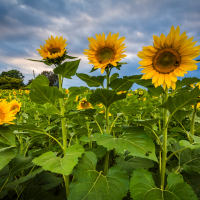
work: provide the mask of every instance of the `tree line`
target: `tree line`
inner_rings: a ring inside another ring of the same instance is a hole
[[[3,71],[0,75],[0,89],[22,89],[29,85],[32,81],[34,79],[29,80],[27,84],[24,84],[24,76],[20,71],[16,70],[12,70],[8,71]],[[43,75],[47,77],[49,80],[49,86],[58,86],[58,75],[55,74],[51,71],[44,71],[40,74],[38,75]]]

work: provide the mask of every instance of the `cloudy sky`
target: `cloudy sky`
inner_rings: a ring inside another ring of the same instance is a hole
[[[141,70],[137,68],[140,60],[137,56],[137,52],[142,50],[143,46],[152,45],[154,35],[160,36],[161,33],[168,34],[172,24],[176,28],[179,24],[181,32],[186,31],[188,37],[195,36],[193,41],[197,41],[196,45],[200,45],[200,0],[137,0],[98,0],[0,0],[0,72],[15,69],[23,73],[25,77],[24,82],[27,83],[29,79],[33,79],[33,70],[35,71],[36,77],[40,73],[45,70],[49,71],[53,69],[53,66],[48,66],[39,63],[26,60],[27,58],[34,59],[41,59],[36,49],[40,48],[39,45],[45,44],[45,39],[51,36],[62,36],[67,39],[69,55],[79,57],[81,60],[77,73],[89,73],[92,67],[88,62],[87,58],[83,54],[84,49],[88,48],[88,41],[87,37],[95,37],[95,33],[100,34],[104,32],[106,37],[111,30],[111,34],[119,32],[119,37],[126,36],[125,43],[127,47],[127,57],[121,61],[129,63],[122,67],[119,72],[116,68],[113,73],[120,72],[120,77],[139,74]],[[64,83],[64,87],[77,86],[86,85],[78,77],[74,76],[73,79],[65,79]],[[188,72],[187,76],[191,77],[195,76],[200,78],[200,64],[197,71]],[[100,69],[89,75],[101,75]],[[133,89],[139,87],[134,84]]]

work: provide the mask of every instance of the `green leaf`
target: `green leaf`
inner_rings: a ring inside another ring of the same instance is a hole
[[[15,135],[14,135],[12,130],[8,127],[4,126],[0,126],[0,142],[1,142],[8,145],[15,146],[16,146],[15,139]]]
[[[175,113],[174,113],[173,117],[180,123],[182,122],[182,119],[189,115],[191,112],[192,111],[179,110]]]
[[[65,58],[68,59],[76,59],[78,57],[74,57],[67,55],[65,55]]]
[[[2,167],[4,167],[14,158],[17,153],[13,148],[15,147],[7,147],[5,148],[1,148],[0,151],[0,170],[4,168]]]
[[[157,158],[155,154],[155,146],[152,140],[146,133],[144,130],[144,127],[126,127],[128,128],[123,128],[124,132],[124,134],[119,138],[115,138],[111,135],[105,134],[99,137],[97,141],[97,144],[103,146],[107,148],[107,150],[111,150],[115,148],[116,152],[119,153],[123,154],[126,150],[130,152],[130,155],[139,157],[146,158],[153,160],[157,162]]]
[[[75,75],[79,65],[80,61],[80,58],[79,60],[68,62],[66,62],[60,65],[53,70],[55,74],[60,74],[64,77],[70,79],[72,78],[70,77]]]
[[[55,153],[51,152],[51,151],[44,154],[33,160],[33,163],[37,165],[42,166],[43,169],[60,174],[69,175],[72,171],[74,167],[78,162],[78,158],[83,154],[84,150],[81,145],[74,145],[67,148],[66,154],[63,158],[57,157],[56,157]]]
[[[134,123],[147,127],[147,128],[152,130],[153,129],[153,125],[159,120],[155,119],[151,120],[152,119],[149,119],[145,120],[141,120],[131,122]]]
[[[159,188],[157,188],[152,177],[151,173],[143,169],[138,169],[134,171],[130,181],[130,187],[131,197],[135,200],[151,200],[155,199],[170,200],[197,200],[197,198],[194,192],[188,184],[183,182],[183,177],[179,174],[172,173],[168,175],[167,181],[168,185],[168,189],[166,190],[162,190]]]
[[[35,169],[34,171],[23,177],[21,177],[18,179],[17,179],[10,183],[6,184],[4,188],[7,189],[15,190],[18,186],[19,185],[27,181],[29,181],[29,180],[34,178],[35,176],[43,171],[45,171],[41,168],[37,168],[39,169]]]
[[[46,60],[37,60],[29,59],[25,59],[27,60],[39,62],[43,62],[45,64],[50,66],[51,65],[53,64],[51,63],[50,63]]]
[[[96,71],[98,68],[96,68],[96,70],[94,66],[89,73]]]
[[[148,93],[153,96],[157,96],[158,97],[159,96],[164,92],[163,87],[159,86],[155,88],[155,86],[153,85],[149,85],[151,86],[146,86],[147,90],[148,88]]]
[[[180,89],[184,86],[193,84],[199,82],[200,82],[200,79],[199,79],[195,77],[190,78],[192,77],[187,77],[189,78],[184,78],[181,80],[177,80],[176,85],[175,91],[173,92],[175,92]]]
[[[14,134],[15,132],[15,134],[19,134],[17,131],[16,133],[17,129],[19,131],[25,131],[25,133],[22,132],[19,133],[23,134],[35,134],[39,135],[44,134],[44,130],[32,124],[25,124],[21,125],[13,125],[9,127],[13,130],[15,130]]]
[[[49,80],[46,76],[42,75],[40,75],[36,77],[33,81],[34,81],[41,85],[45,86],[49,86]],[[31,84],[32,84],[32,83],[31,82]]]
[[[86,152],[80,160],[78,164],[74,170],[75,177],[74,181],[70,184],[70,189],[69,200],[75,200],[73,199],[80,200],[86,199],[89,200],[121,200],[126,194],[128,190],[129,186],[129,178],[127,173],[122,169],[118,166],[111,167],[108,171],[107,175],[103,175],[102,172],[99,172],[95,170],[97,161],[95,154],[92,152]]]
[[[133,106],[123,106],[122,109],[122,113],[127,114],[138,114],[141,113],[137,110],[139,109],[137,109]]]
[[[96,109],[86,109],[88,110],[80,111],[78,114],[87,116],[93,118],[94,118],[94,114],[96,111]]]
[[[128,80],[128,79],[117,78],[115,79],[114,80],[110,82],[108,86],[112,88],[114,90],[118,92],[119,91],[127,91],[132,87],[133,83],[133,82]]]
[[[112,74],[112,76],[110,78],[110,82],[111,82],[115,79],[119,77],[119,74],[117,73],[116,73]]]
[[[68,101],[72,100],[75,101],[76,97],[77,96],[82,94],[88,90],[88,88],[86,87],[80,86],[82,87],[72,87],[68,88],[69,90],[69,92]]]
[[[196,101],[195,99],[199,96],[200,96],[200,90],[197,88],[196,88],[190,92],[185,93],[183,94],[179,94],[176,96],[172,97],[170,96],[166,102],[160,106],[158,107],[161,108],[166,108],[171,114],[172,115],[178,111],[186,106],[194,105]]]
[[[154,166],[155,162],[151,160],[143,158],[130,156],[128,155],[129,156],[125,156],[119,155],[121,156],[116,158],[117,165],[121,166],[124,170],[126,170],[129,175],[131,175],[133,171],[140,168],[144,168],[146,169],[150,168]]]
[[[102,86],[103,88],[103,84],[105,77],[103,76],[96,76],[98,77],[94,76],[90,76],[86,74],[82,73],[76,73],[76,74],[82,81],[86,82],[86,84],[90,87],[97,87]]]
[[[108,108],[110,105],[116,101],[126,98],[126,94],[117,95],[115,91],[113,91],[105,89],[96,89],[94,93],[92,93],[89,99],[89,101],[91,104],[96,105],[97,103],[101,103]]]

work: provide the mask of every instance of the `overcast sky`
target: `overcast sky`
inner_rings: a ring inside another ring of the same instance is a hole
[[[54,66],[48,66],[35,62],[27,61],[26,58],[35,59],[43,59],[39,55],[36,49],[40,48],[39,46],[45,44],[45,39],[51,36],[62,36],[67,39],[67,48],[70,56],[78,56],[81,60],[77,73],[89,73],[92,67],[83,53],[84,49],[87,49],[89,43],[87,37],[95,37],[95,33],[100,34],[104,32],[106,37],[111,30],[111,34],[119,32],[119,37],[125,36],[126,40],[124,41],[127,47],[127,57],[121,61],[129,63],[122,67],[119,72],[116,68],[113,73],[120,72],[120,77],[139,74],[141,70],[137,68],[140,60],[137,56],[137,52],[142,50],[143,46],[152,45],[154,35],[160,36],[161,33],[168,34],[172,25],[176,28],[179,24],[181,33],[185,31],[189,37],[195,36],[193,41],[198,41],[196,45],[200,45],[200,0],[106,0],[0,0],[0,72],[15,69],[21,71],[25,77],[24,82],[27,83],[29,79],[33,79],[33,69],[35,72],[36,76],[44,70],[51,71]],[[77,86],[85,85],[86,84],[74,75],[73,79],[64,79],[64,87]],[[197,71],[188,72],[187,77],[200,77],[200,64]],[[88,75],[96,76],[101,74],[100,69]],[[134,84],[133,89],[139,87]]]

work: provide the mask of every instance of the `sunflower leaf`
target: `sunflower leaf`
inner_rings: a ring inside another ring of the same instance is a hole
[[[107,148],[107,150],[111,150],[115,148],[116,152],[119,153],[123,154],[126,150],[130,152],[130,155],[139,157],[143,158],[147,158],[149,159],[157,162],[157,158],[155,154],[155,147],[154,143],[150,137],[148,136],[144,130],[144,127],[123,127],[124,134],[119,138],[115,138],[111,135],[105,134],[100,136],[97,140],[97,144],[103,146]]]
[[[70,189],[69,200],[75,200],[73,199],[80,200],[84,199],[91,200],[97,200],[101,199],[108,200],[112,199],[117,200],[121,200],[126,194],[128,190],[129,186],[129,178],[127,173],[121,167],[117,166],[111,167],[108,171],[107,175],[103,175],[102,172],[100,172],[96,171],[96,167],[97,161],[96,155],[92,152],[86,152],[79,161],[78,165],[75,167],[74,172],[75,177],[73,182],[70,185]]]
[[[194,192],[190,186],[186,183],[183,180],[182,176],[179,174],[172,173],[168,175],[167,181],[168,185],[168,189],[162,190],[159,188],[157,188],[152,176],[150,172],[149,172],[144,169],[138,169],[133,172],[130,182],[130,187],[131,197],[135,200],[146,200],[159,199],[168,200],[172,199],[183,200],[189,200],[187,199],[193,200],[197,200],[197,198]]]
[[[59,74],[66,78],[70,79],[72,78],[70,77],[75,75],[79,65],[80,61],[80,59],[75,61],[66,62],[60,65],[53,70],[55,74]]]
[[[8,127],[0,126],[0,142],[1,142],[8,145],[15,146],[16,146],[15,139],[15,135],[14,135],[12,130]]]
[[[52,152],[51,151],[43,154],[40,156],[34,159],[32,162],[37,165],[42,166],[43,169],[60,174],[69,175],[72,171],[74,167],[78,162],[78,158],[81,157],[84,152],[84,150],[82,146],[78,145],[74,145],[67,148],[66,155],[62,158],[58,157]]]
[[[94,76],[90,76],[86,74],[82,73],[76,73],[76,75],[90,87],[97,87],[102,86],[103,88],[103,84],[105,77],[103,76],[96,76],[98,77]]]
[[[40,104],[49,103],[51,104],[57,109],[55,106],[56,100],[57,100],[64,97],[64,94],[62,92],[61,93],[57,87],[50,87],[46,85],[48,79],[44,76],[40,75],[39,77],[38,75],[38,79],[33,80],[31,87],[30,93],[30,97],[33,102]],[[44,81],[44,84],[42,84],[42,81]]]
[[[114,90],[118,92],[119,91],[127,91],[131,88],[134,83],[133,82],[128,80],[128,79],[117,78],[115,79],[114,80],[110,82],[108,86],[112,88]]]
[[[117,95],[115,91],[113,91],[105,89],[96,89],[95,92],[90,95],[89,102],[94,105],[97,103],[101,103],[105,106],[108,107],[113,103],[116,101],[121,100],[125,98],[126,98],[126,94]]]

